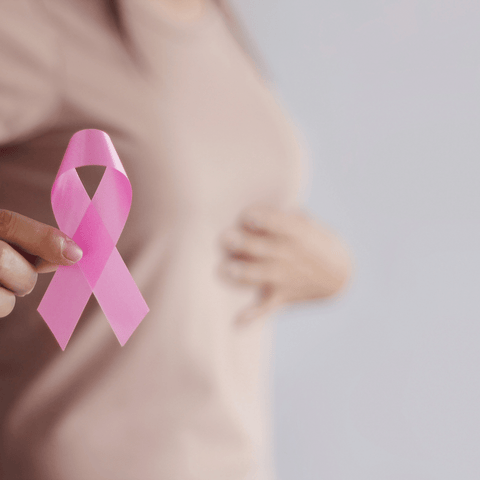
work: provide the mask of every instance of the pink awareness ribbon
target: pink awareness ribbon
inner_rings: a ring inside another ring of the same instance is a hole
[[[101,130],[89,129],[76,132],[70,141],[53,185],[51,195],[52,208],[60,230],[73,239],[83,251],[83,258],[73,266],[59,266],[38,308],[39,312],[53,333],[63,351],[64,350],[92,293],[94,294],[122,347],[148,312],[148,307],[116,247],[117,242],[124,227],[131,207],[132,191],[129,179],[108,135]],[[88,195],[75,168],[92,165],[106,166],[105,171],[92,200]]]

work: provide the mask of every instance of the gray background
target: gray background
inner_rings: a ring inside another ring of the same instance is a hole
[[[480,480],[480,226],[480,47],[480,2],[476,0],[237,0],[233,2],[267,61],[283,102],[305,136],[311,155],[306,203],[315,216],[327,222],[346,239],[355,255],[356,273],[349,289],[340,300],[291,307],[277,318],[274,369],[275,460],[279,480]]]

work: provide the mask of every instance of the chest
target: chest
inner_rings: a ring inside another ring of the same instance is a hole
[[[138,54],[139,64],[130,63],[120,43],[100,29],[91,31],[90,40],[69,43],[65,48],[66,93],[73,117],[82,119],[84,128],[104,128],[111,136],[131,178],[138,205],[165,216],[180,215],[184,218],[203,216],[224,221],[252,202],[263,201],[277,205],[288,204],[298,191],[301,167],[301,154],[292,126],[248,58],[225,26],[219,12],[210,12],[208,21],[190,31],[179,31],[154,19],[145,17],[146,9],[126,1],[129,31]]]

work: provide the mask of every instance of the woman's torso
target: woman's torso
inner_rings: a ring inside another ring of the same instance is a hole
[[[110,134],[133,186],[133,202],[128,221],[117,246],[151,310],[124,348],[120,347],[93,297],[63,354],[36,309],[51,277],[42,276],[33,294],[20,300],[13,314],[3,321],[0,341],[3,399],[5,464],[11,478],[60,479],[221,479],[260,478],[268,442],[264,400],[269,336],[263,318],[240,328],[234,316],[256,298],[257,289],[228,283],[217,272],[223,253],[218,242],[222,232],[235,224],[241,211],[253,203],[267,203],[283,209],[298,204],[302,156],[292,129],[255,69],[228,30],[219,12],[209,2],[204,16],[192,24],[167,21],[150,0],[124,1],[127,27],[140,56],[140,66],[133,62],[105,18],[100,1],[45,0],[41,17],[52,33],[50,39],[59,52],[51,73],[57,94],[48,110],[2,149],[0,206],[55,225],[50,205],[50,189],[69,137],[80,128],[99,128]]]

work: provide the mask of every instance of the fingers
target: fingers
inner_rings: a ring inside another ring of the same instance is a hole
[[[240,228],[231,229],[222,236],[222,243],[229,256],[221,263],[221,271],[224,276],[236,283],[272,288],[283,304],[287,304],[329,297],[339,291],[348,276],[348,258],[337,237],[328,229],[300,209],[283,210],[261,206],[255,206],[248,209],[241,215]],[[268,303],[263,302],[257,311],[269,310]]]
[[[82,258],[82,251],[73,241],[57,229],[14,212],[0,209],[0,317],[6,316],[13,310],[15,303],[15,296],[24,296],[31,292],[36,283],[38,272],[54,271],[58,265],[70,266]]]
[[[81,249],[69,238],[57,229],[14,212],[0,209],[0,239],[17,246],[29,253],[45,260],[51,264],[60,265],[71,265],[81,259],[82,255]]]
[[[221,245],[226,251],[228,255],[220,265],[220,271],[223,276],[242,284],[260,285],[270,282],[278,282],[282,277],[282,266],[288,258],[288,249],[286,245],[271,235],[261,235],[258,231],[251,228],[230,228],[221,235],[220,240]],[[262,229],[271,228],[275,225],[275,220],[267,224],[262,223]],[[255,228],[261,228],[257,224]]]
[[[274,284],[279,282],[282,277],[282,273],[279,264],[274,262],[253,262],[230,258],[226,258],[220,265],[220,272],[222,276],[240,284],[251,285],[261,285],[269,283]]]
[[[55,264],[47,261],[39,257],[38,257],[35,262],[35,268],[38,274],[39,273],[45,273],[54,272],[58,269],[58,265]]]
[[[282,239],[288,239],[297,230],[302,228],[307,218],[307,214],[301,210],[287,211],[262,205],[250,207],[240,214],[240,223],[242,227],[253,232],[262,233]]]
[[[226,231],[221,238],[221,244],[231,255],[260,258],[266,259],[281,256],[281,246],[272,243],[272,242],[269,238],[260,236],[247,231],[241,231],[237,229],[231,229]]]
[[[0,319],[10,314],[14,308],[16,299],[14,294],[10,291],[4,288],[0,287]]]
[[[37,273],[33,265],[28,262],[25,258],[8,244],[0,240],[0,284],[17,296],[24,296],[32,291],[37,281]]]

